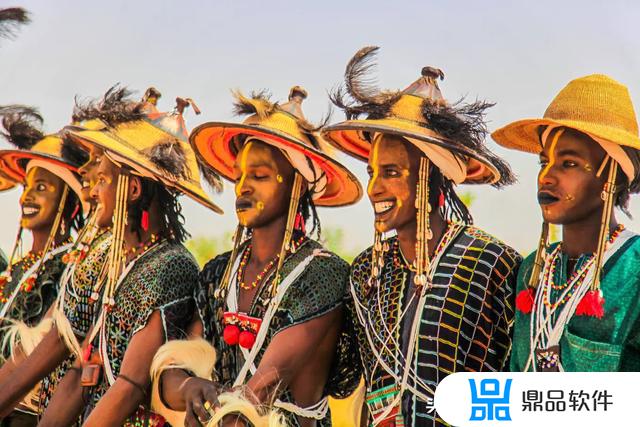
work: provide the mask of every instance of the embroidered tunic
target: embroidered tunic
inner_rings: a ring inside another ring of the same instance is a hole
[[[30,291],[21,290],[16,296],[6,314],[7,318],[18,321],[23,322],[28,326],[35,326],[42,320],[50,306],[53,304],[57,296],[60,278],[65,267],[65,265],[62,261],[63,252],[59,252],[51,258],[46,261],[40,270],[34,286]],[[25,271],[29,269],[24,263],[24,258],[14,264],[11,280],[7,283],[3,290],[4,296],[8,298],[12,294],[22,278]],[[3,349],[2,360],[3,361],[10,356],[8,349]],[[0,331],[0,343],[4,335]],[[4,307],[4,304],[0,304],[0,308]]]
[[[440,257],[433,274],[433,286],[426,294],[424,307],[419,316],[418,332],[411,367],[422,384],[416,384],[415,375],[409,375],[408,385],[427,397],[427,402],[420,399],[411,391],[406,389],[389,425],[428,426],[446,425],[433,410],[432,392],[444,377],[458,371],[500,371],[503,367],[511,344],[510,333],[514,309],[516,272],[521,259],[517,252],[500,241],[472,226],[449,225],[450,242],[442,242],[437,253]],[[403,374],[411,328],[419,296],[413,283],[413,275],[404,261],[398,262],[398,251],[389,250],[384,253],[379,286],[368,290],[371,273],[371,247],[355,258],[351,269],[352,311],[358,303],[365,318],[363,325],[355,310],[353,316],[360,321],[357,325],[357,338],[364,370],[369,412],[379,416],[397,395]],[[392,248],[398,248],[397,236],[384,241]],[[388,344],[386,350],[382,344],[386,339]]]
[[[63,311],[68,320],[74,333],[80,342],[85,337],[93,323],[95,315],[94,310],[101,305],[89,299],[107,258],[111,243],[111,234],[108,230],[98,235],[92,242],[84,259],[80,260],[75,268],[71,277],[66,286],[66,290],[64,294]],[[75,355],[71,354],[68,358],[59,365],[54,371],[44,378],[41,384],[38,413],[42,415],[47,407],[57,385],[63,378],[67,370],[75,360]],[[72,268],[71,264],[67,268]]]
[[[333,253],[329,256],[320,256],[314,257],[302,274],[289,287],[270,324],[265,341],[254,363],[258,366],[264,352],[275,335],[288,328],[308,321],[321,316],[335,309],[343,304],[348,277],[348,264]],[[216,298],[214,293],[219,286],[230,258],[230,251],[216,257],[206,265],[201,273],[198,287],[195,296],[199,315],[204,327],[204,338],[211,342],[217,352],[217,359],[213,374],[215,381],[231,387],[244,363],[243,355],[237,346],[228,346],[223,339],[223,315],[226,310],[226,294]],[[360,375],[353,341],[349,337],[350,322],[347,317],[324,393],[339,398],[346,397],[357,387]],[[295,253],[288,256],[283,263],[282,278],[286,277],[294,268],[315,251],[322,249],[320,244],[312,240],[305,240]],[[263,318],[268,305],[269,285],[273,272],[264,279],[248,314],[253,317]],[[293,427],[299,425],[296,417],[286,411],[288,425]],[[290,390],[285,390],[279,399],[285,402],[293,402]],[[324,419],[318,422],[319,427],[331,425],[329,414]]]
[[[607,261],[603,267],[600,285],[605,301],[605,312],[603,318],[599,319],[591,316],[574,315],[566,325],[559,343],[559,353],[562,366],[566,371],[640,371],[640,263],[640,236],[633,234]],[[525,314],[516,310],[512,355],[510,367],[512,371],[524,371],[530,352],[530,324],[531,314]],[[518,275],[518,293],[527,287],[535,255],[535,251],[524,260]],[[567,282],[567,255],[562,253],[556,261],[560,265],[555,269],[554,282],[558,284]],[[550,302],[555,303],[561,290],[554,290],[550,296]],[[576,265],[580,265],[588,255],[582,255]],[[557,243],[550,246],[548,254],[556,248]]]
[[[192,298],[194,287],[198,279],[198,265],[193,257],[183,245],[167,242],[162,242],[145,253],[137,260],[114,294],[115,306],[106,315],[105,326],[107,359],[103,361],[112,371],[114,378],[118,376],[126,350],[134,335],[145,327],[151,315],[156,311],[160,311],[165,340],[172,337],[183,336],[190,321],[193,310],[193,302]],[[98,385],[88,388],[88,402],[83,417],[85,421],[90,412],[110,386],[104,368]],[[99,335],[93,341],[94,348],[99,349]]]

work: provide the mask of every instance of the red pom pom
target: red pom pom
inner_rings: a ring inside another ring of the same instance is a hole
[[[244,348],[249,349],[252,347],[255,342],[256,338],[256,336],[253,332],[247,331],[242,331],[240,334],[239,341],[239,345]]]
[[[595,291],[591,290],[587,292],[580,302],[576,308],[575,315],[582,315],[595,317],[599,319],[603,317],[605,311],[604,306],[605,301],[601,291],[599,289]]]
[[[527,289],[523,290],[517,295],[516,300],[516,308],[520,311],[525,314],[529,314],[532,310],[534,305],[534,289],[529,287]]]
[[[438,206],[440,207],[444,207],[445,203],[445,198],[444,194],[441,189],[441,191],[439,197]]]
[[[240,328],[236,325],[227,325],[224,329],[223,334],[223,338],[226,343],[231,346],[238,344],[239,340],[240,332]]]

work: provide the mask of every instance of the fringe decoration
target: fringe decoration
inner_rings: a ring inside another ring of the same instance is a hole
[[[30,355],[40,342],[45,335],[50,331],[53,324],[53,319],[49,318],[42,319],[36,326],[31,327],[21,321],[6,318],[2,320],[10,324],[3,327],[4,337],[2,341],[2,346],[3,352],[8,352],[14,360],[18,346],[20,346],[25,356]]]
[[[170,341],[161,346],[154,357],[150,369],[150,374],[152,381],[152,386],[151,409],[155,412],[163,416],[173,427],[180,427],[184,426],[184,421],[185,413],[172,410],[164,405],[159,393],[159,382],[162,372],[168,369],[185,369],[194,373],[197,377],[212,380],[211,375],[215,366],[216,356],[215,350],[211,344],[203,339],[195,340],[180,340]]]
[[[601,289],[595,290],[589,290],[578,304],[576,308],[575,314],[579,316],[588,316],[595,317],[599,319],[603,317],[605,312],[604,307],[605,301]]]
[[[172,138],[164,142],[154,145],[148,149],[145,153],[151,162],[163,173],[176,179],[187,180],[191,179],[186,163],[186,155],[184,149],[176,138]]]
[[[60,308],[54,307],[52,318],[59,336],[70,351],[76,358],[80,358],[82,353],[81,346],[73,331],[73,330],[69,321]]]
[[[239,390],[232,392],[227,392],[222,394],[218,397],[221,407],[215,411],[211,419],[207,422],[206,427],[218,427],[221,423],[224,417],[235,414],[243,417],[248,421],[249,425],[256,427],[287,427],[286,419],[278,410],[271,410],[267,407],[256,406],[245,398]]]

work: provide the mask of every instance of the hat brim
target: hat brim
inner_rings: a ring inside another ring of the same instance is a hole
[[[321,151],[307,145],[283,132],[257,125],[217,122],[207,122],[193,129],[190,138],[191,145],[198,156],[222,176],[231,181],[235,180],[233,167],[236,157],[230,146],[234,137],[240,135],[253,136],[277,148],[292,148],[301,152],[319,166],[326,175],[327,179],[327,185],[323,194],[313,202],[318,206],[335,207],[353,204],[360,200],[363,194],[362,188],[356,177],[345,167]]]
[[[543,150],[539,132],[541,126],[560,126],[576,130],[596,138],[602,139],[616,144],[630,147],[636,149],[640,149],[640,138],[636,135],[617,128],[580,121],[568,120],[543,119],[525,119],[517,121],[496,130],[491,135],[496,142],[503,147],[525,152],[538,154]]]
[[[175,180],[165,176],[153,163],[142,155],[139,149],[125,140],[114,135],[108,130],[84,130],[72,127],[68,127],[65,131],[73,140],[85,146],[93,145],[107,152],[111,152],[117,156],[119,160],[125,163],[140,175],[154,179],[186,195],[206,207],[219,214],[225,213],[220,207],[213,203],[200,186],[188,180]],[[190,152],[185,154],[189,156]]]
[[[377,132],[415,139],[439,146],[456,154],[460,154],[475,161],[473,165],[473,172],[467,174],[467,178],[461,183],[466,184],[494,184],[500,180],[500,173],[490,160],[463,145],[444,139],[435,132],[411,121],[392,118],[385,119],[365,120],[350,120],[328,126],[321,131],[324,137],[334,146],[361,161],[368,161],[371,145],[365,134]]]

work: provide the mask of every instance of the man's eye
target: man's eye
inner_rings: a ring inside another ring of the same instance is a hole
[[[36,190],[39,191],[44,191],[46,190],[46,186],[43,184],[37,184],[36,186]]]
[[[252,177],[254,179],[259,181],[267,179],[269,176],[265,174],[255,173],[254,173]]]
[[[387,169],[385,172],[385,176],[393,178],[398,177],[402,174],[396,170],[391,169]]]
[[[546,160],[540,159],[539,162],[540,167],[543,168],[547,166],[549,162],[547,161],[549,160]]]
[[[563,163],[563,167],[567,168],[571,168],[577,166],[576,162],[569,160],[565,160]]]

